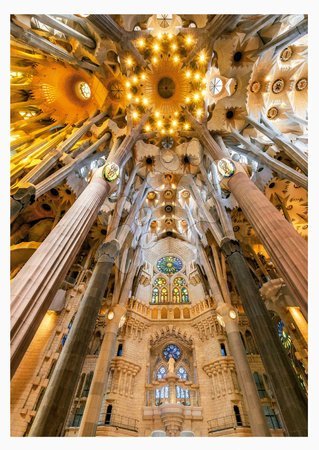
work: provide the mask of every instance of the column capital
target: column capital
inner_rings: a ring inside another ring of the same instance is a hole
[[[125,315],[127,311],[126,307],[122,305],[118,304],[113,307],[111,307],[106,316],[106,321],[107,327],[106,332],[117,332],[123,325],[125,321]]]
[[[240,244],[237,240],[233,240],[227,239],[223,241],[221,245],[221,249],[226,258],[230,257],[231,255],[235,253],[239,253],[242,254],[242,250],[241,249]]]
[[[95,256],[96,262],[114,262],[114,261],[118,254],[120,250],[120,246],[118,241],[114,239],[115,240],[113,240],[109,242],[103,242],[98,248]]]
[[[234,306],[230,304],[226,303],[221,303],[217,306],[216,311],[218,315],[217,318],[221,325],[225,327],[227,333],[234,331],[238,331],[239,330],[238,325],[239,320],[238,317],[238,313]]]

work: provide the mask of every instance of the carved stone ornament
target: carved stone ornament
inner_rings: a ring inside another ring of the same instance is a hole
[[[226,158],[223,158],[217,162],[217,167],[219,174],[223,177],[229,178],[229,177],[233,176],[236,170],[236,166],[235,165],[231,160]]]
[[[237,252],[238,253],[242,253],[240,245],[238,241],[234,240],[227,240],[222,244],[221,249],[226,258],[230,257],[231,255]]]
[[[95,257],[96,261],[101,262],[114,262],[115,259],[118,255],[120,248],[118,241],[114,240],[111,241],[106,243],[102,243],[98,249],[97,250]]]
[[[113,163],[106,163],[103,169],[103,175],[106,181],[110,182],[114,182],[119,177],[120,171],[119,167],[117,164]]]

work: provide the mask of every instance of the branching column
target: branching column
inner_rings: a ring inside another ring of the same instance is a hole
[[[116,305],[112,310],[114,316],[111,320],[107,320],[106,330],[101,347],[90,389],[79,431],[78,436],[95,436],[104,393],[108,378],[110,362],[114,354],[117,335],[121,319],[126,312],[126,308],[121,305]]]
[[[234,359],[237,374],[238,374],[240,385],[248,414],[253,436],[270,436],[270,434],[262,408],[254,380],[252,375],[243,344],[240,335],[237,320],[237,314],[234,309],[230,305],[225,303],[220,292],[218,285],[201,244],[198,244],[199,255],[208,279],[209,285],[213,293],[213,297],[217,304],[217,311],[223,318],[231,353]],[[232,309],[234,316],[233,318],[228,314]]]
[[[89,230],[90,229],[105,198],[110,192],[113,181],[109,182],[104,179],[106,169],[114,173],[114,167],[121,168],[128,153],[138,138],[148,116],[144,115],[138,127],[134,128],[124,140],[116,152],[111,152],[105,165],[97,170],[91,182],[57,225],[27,262],[12,282],[11,297],[11,347],[12,351],[11,362],[12,377],[20,362],[55,294],[66,275]]]
[[[221,247],[226,257],[242,301],[246,313],[251,325],[262,360],[274,391],[283,420],[289,436],[307,436],[307,402],[285,351],[276,332],[265,305],[261,298],[246,262],[241,252],[238,242],[228,240]]]
[[[254,228],[257,234],[263,243],[272,260],[282,275],[297,302],[306,318],[307,317],[308,291],[307,266],[307,246],[306,242],[261,192],[249,178],[246,174],[239,172],[229,180],[228,185],[243,211],[245,216]]]
[[[76,319],[72,327],[72,335],[67,339],[68,346],[64,347],[56,368],[54,372],[29,435],[32,436],[56,436],[60,435],[76,388],[77,381],[80,376],[82,368],[101,304],[107,285],[111,271],[120,249],[123,243],[122,239],[117,240],[108,238],[108,236],[97,252],[97,262],[94,268],[92,276],[81,302],[79,310],[76,315]],[[144,190],[144,184],[140,189],[139,197],[136,203],[139,207],[143,198]],[[127,233],[130,228],[129,226],[134,219],[134,215],[130,214],[125,222],[128,222]],[[72,376],[69,375],[71,366]],[[51,418],[54,414],[54,420]]]
[[[307,317],[308,290],[307,281],[307,245],[305,241],[248,177],[243,167],[238,163],[235,164],[235,173],[229,178],[223,180],[233,194],[247,219],[253,227],[256,233],[264,245],[268,253],[290,289],[303,313]],[[186,112],[186,114],[205,148],[212,159],[217,162],[222,159],[230,160],[229,156],[225,150],[220,147],[210,134],[206,127],[195,120],[192,115]]]
[[[97,253],[97,261],[93,273],[81,302],[73,325],[50,381],[30,431],[29,436],[58,436],[62,434],[63,427],[73,396],[77,381],[80,375],[84,360],[87,353],[89,343],[95,327],[97,317],[113,265],[119,250],[118,242],[112,241],[106,244],[102,244]]]
[[[102,177],[97,175],[65,215],[23,267],[13,281],[11,287],[11,375],[12,377],[44,316],[55,294],[66,275],[87,234],[90,229],[107,194],[110,190],[110,186]]]

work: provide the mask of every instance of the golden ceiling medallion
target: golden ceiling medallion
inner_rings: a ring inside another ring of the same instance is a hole
[[[276,94],[278,94],[282,92],[284,90],[285,84],[284,80],[282,78],[278,78],[280,79],[275,80],[272,86],[272,92]]]
[[[267,117],[272,120],[277,117],[278,113],[278,109],[275,107],[271,107],[267,112]]]
[[[153,191],[149,192],[147,195],[147,199],[150,200],[154,200],[156,197],[156,193]]]
[[[296,84],[296,89],[297,91],[301,91],[307,88],[308,84],[308,82],[307,78],[302,78],[298,80]]]
[[[153,106],[153,109],[159,113],[161,119],[166,119],[173,118],[175,112],[177,112],[184,103],[187,96],[190,90],[189,82],[184,71],[181,69],[182,65],[181,63],[177,64],[170,56],[165,55],[161,57],[160,56],[158,64],[152,64],[150,71],[147,73],[143,88],[144,95],[148,100],[149,104]]]
[[[281,52],[280,57],[281,61],[286,62],[290,59],[293,53],[292,47],[288,46],[290,47],[283,48],[285,49]]]
[[[164,193],[164,198],[167,199],[171,199],[173,197],[173,193],[172,190],[166,190]]]

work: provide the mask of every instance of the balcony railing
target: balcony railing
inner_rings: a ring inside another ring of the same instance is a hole
[[[138,420],[136,419],[120,415],[112,414],[109,418],[107,418],[105,422],[99,422],[98,425],[101,426],[110,426],[128,430],[136,432],[138,431]]]
[[[250,427],[249,421],[247,416],[243,415],[241,415],[237,417],[234,415],[231,415],[223,417],[214,419],[208,421],[208,427],[209,433],[211,433],[228,429],[235,429],[243,427]]]

